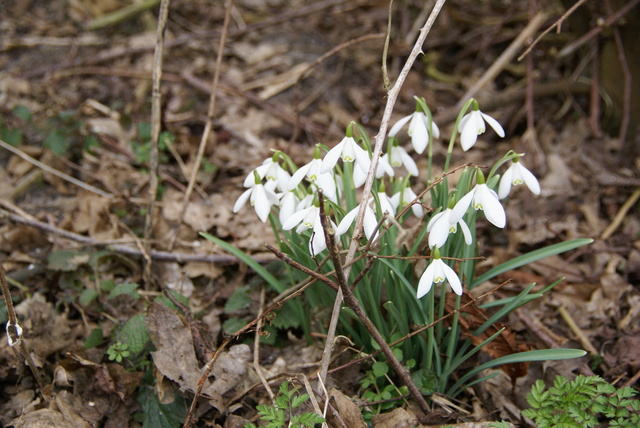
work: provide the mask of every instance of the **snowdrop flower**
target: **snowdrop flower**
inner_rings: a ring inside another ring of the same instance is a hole
[[[387,195],[385,191],[384,184],[381,184],[379,188],[378,194],[378,198],[380,202],[380,208],[382,214],[387,213],[391,216],[395,216],[396,211],[398,205],[394,203],[393,199]]]
[[[282,226],[284,230],[290,230],[297,225],[296,233],[301,233],[312,228],[313,231],[312,236],[309,242],[309,252],[312,256],[316,256],[326,249],[326,242],[323,228],[321,223],[320,210],[319,206],[312,205],[291,215]],[[336,226],[332,221],[332,226],[335,230]]]
[[[383,159],[387,161],[391,166],[396,168],[404,166],[409,173],[414,176],[418,176],[419,172],[417,166],[415,162],[403,147],[400,147],[398,144],[397,139],[394,138],[394,140],[388,153],[387,153],[381,157],[381,161]]]
[[[477,183],[475,187],[458,201],[454,207],[450,215],[449,222],[454,224],[459,222],[462,218],[471,204],[475,210],[483,210],[486,217],[489,221],[497,227],[502,228],[506,225],[506,215],[504,209],[499,201],[497,194],[484,183],[484,177],[479,170],[476,176]]]
[[[539,195],[541,190],[537,179],[516,157],[511,165],[505,172],[501,179],[498,194],[500,199],[503,199],[507,197],[511,189],[511,185],[520,185],[524,183],[535,195]]]
[[[263,223],[267,221],[271,208],[271,206],[279,203],[278,197],[269,189],[262,184],[258,172],[254,170],[254,185],[242,193],[234,205],[233,212],[236,213],[245,205],[248,199],[254,208],[258,216]]]
[[[343,140],[328,152],[325,156],[320,169],[320,173],[326,173],[332,170],[340,157],[345,162],[354,162],[356,166],[354,168],[358,168],[366,175],[370,166],[370,160],[368,152],[361,148],[353,138],[352,123],[347,128],[346,135]]]
[[[422,275],[419,281],[417,293],[417,298],[421,298],[429,292],[434,283],[441,283],[447,280],[453,291],[458,295],[462,295],[462,286],[460,280],[453,269],[446,264],[440,257],[439,251],[436,247],[434,250],[434,258]]]
[[[367,239],[371,242],[378,234],[373,235],[378,223],[375,213],[371,207],[368,204],[365,209],[364,220],[363,226]],[[335,230],[336,236],[340,236],[346,232],[352,224],[357,216],[359,210],[359,206],[357,206],[346,214],[341,221]]]
[[[429,129],[429,120],[426,114],[420,110],[413,113],[397,121],[389,131],[389,136],[394,137],[404,125],[409,122],[407,134],[411,137],[412,145],[417,154],[422,154],[427,146],[429,141],[429,136],[430,132],[433,138],[439,138],[440,132],[435,122],[431,121],[431,131]],[[421,108],[418,104],[417,109]]]
[[[459,131],[461,135],[461,144],[464,151],[469,150],[476,142],[478,136],[486,131],[485,121],[489,124],[500,137],[504,137],[505,133],[501,125],[495,119],[488,115],[479,111],[478,103],[474,100],[472,104],[472,111],[464,116],[459,123]]]
[[[461,217],[457,222],[451,222],[452,208],[448,208],[432,217],[427,226],[427,232],[429,232],[428,244],[430,248],[435,247],[442,247],[446,241],[450,233],[455,233],[457,230],[457,226],[459,225],[464,236],[465,242],[468,246],[472,244],[472,238],[470,229]]]
[[[262,165],[259,166],[247,175],[243,183],[244,187],[252,187],[254,182],[254,170],[261,179],[267,179],[267,183],[266,187],[272,190],[276,187],[282,191],[288,190],[287,186],[291,178],[290,174],[279,164],[278,159],[280,155],[280,152],[276,152],[272,157],[265,160]]]
[[[385,173],[393,178],[394,174],[393,169],[389,163],[381,156],[377,165],[375,176],[379,179],[383,177]],[[359,188],[365,183],[368,172],[364,172],[359,168],[354,168],[352,177],[354,186],[355,188]]]
[[[418,197],[413,191],[407,182],[407,186],[402,190],[394,194],[391,198],[393,204],[398,208],[404,208],[415,199]],[[413,214],[417,217],[422,218],[424,214],[423,207],[419,201],[414,204],[411,207]]]
[[[279,204],[280,210],[279,214],[279,218],[281,225],[285,223],[288,218],[296,211],[296,207],[300,202],[294,191],[287,191],[280,199]]]
[[[292,190],[296,188],[305,177],[310,183],[323,190],[326,197],[335,203],[337,203],[337,187],[338,185],[332,172],[320,173],[320,169],[322,165],[322,161],[320,158],[320,152],[319,147],[316,147],[313,160],[300,168],[292,175],[288,183],[287,188],[288,190]]]

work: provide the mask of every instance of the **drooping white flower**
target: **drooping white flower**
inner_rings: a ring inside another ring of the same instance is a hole
[[[417,293],[417,298],[421,298],[429,292],[434,283],[441,283],[447,280],[450,286],[455,293],[462,296],[462,286],[460,280],[453,269],[446,264],[441,258],[435,258],[426,269],[420,278]]]
[[[384,190],[377,192],[380,203],[381,214],[388,213],[389,216],[394,217],[397,210],[397,204],[395,204],[392,198],[387,195]]]
[[[404,166],[409,173],[414,176],[418,176],[419,172],[416,163],[403,147],[398,146],[394,143],[391,148],[389,152],[383,155],[381,159],[385,159],[392,167],[397,168]]]
[[[262,165],[259,166],[249,173],[245,179],[243,185],[248,188],[254,186],[254,172],[257,173],[260,179],[267,179],[267,188],[273,189],[277,187],[281,191],[286,191],[289,182],[291,178],[290,174],[278,163],[278,155],[277,153],[272,157],[264,160]]]
[[[407,183],[407,186],[402,190],[394,194],[391,198],[392,202],[396,208],[403,208],[410,204],[417,196],[413,191]],[[422,218],[424,214],[423,207],[419,201],[411,206],[411,210],[416,217]]]
[[[411,137],[412,145],[417,154],[422,154],[427,146],[429,141],[429,123],[427,115],[421,111],[417,111],[397,121],[392,127],[389,132],[389,136],[394,137],[406,123],[409,122],[407,134]],[[435,138],[439,138],[440,133],[439,129],[433,120],[431,122],[431,135]]]
[[[291,177],[287,186],[288,190],[292,190],[296,188],[301,181],[305,178],[311,183],[315,182],[320,174],[320,169],[322,165],[322,160],[318,158],[314,158],[313,160],[298,169]]]
[[[467,245],[472,245],[472,236],[469,228],[461,217],[458,221],[452,223],[451,218],[452,212],[452,208],[448,208],[443,211],[433,216],[427,226],[427,232],[429,232],[428,244],[430,248],[435,247],[442,247],[445,243],[450,233],[456,233],[458,224],[460,227]]]
[[[450,223],[458,223],[462,218],[471,204],[475,210],[482,210],[489,221],[497,227],[502,228],[506,225],[506,214],[499,200],[498,195],[484,183],[478,184],[468,193],[461,198],[456,204],[452,210],[449,220]]]
[[[485,121],[489,124],[500,137],[504,137],[505,133],[501,125],[493,118],[477,109],[477,103],[474,103],[474,110],[464,116],[459,123],[459,131],[461,135],[461,145],[463,150],[466,151],[470,149],[476,142],[478,136],[486,131]]]
[[[257,183],[242,193],[234,205],[233,212],[237,213],[246,203],[248,199],[254,208],[258,216],[263,223],[267,221],[270,210],[272,205],[277,205],[279,202],[278,197],[271,190],[267,188],[262,183]]]
[[[279,204],[280,209],[279,216],[280,223],[284,224],[289,217],[296,211],[296,208],[300,201],[293,190],[285,193],[280,199]]]
[[[365,209],[364,220],[363,225],[366,237],[369,241],[374,240],[378,233],[374,234],[378,223],[375,212],[368,204]],[[347,213],[340,222],[335,230],[336,236],[340,236],[348,231],[358,214],[359,206],[357,206]]]
[[[375,177],[379,179],[383,177],[385,173],[393,178],[394,174],[393,169],[383,157],[380,157],[377,165]],[[359,188],[365,183],[368,172],[364,172],[359,168],[354,168],[353,171],[352,180],[355,188]]]
[[[332,170],[340,158],[345,162],[354,162],[355,164],[354,169],[358,168],[366,175],[370,166],[370,160],[368,152],[361,148],[351,136],[345,136],[342,141],[330,150],[325,156],[320,169],[320,173],[326,173]]]
[[[537,179],[523,164],[516,159],[505,172],[501,179],[498,191],[499,198],[503,199],[507,197],[511,189],[511,185],[520,185],[524,183],[535,195],[539,195],[541,190]]]
[[[283,230],[290,230],[297,226],[296,233],[301,233],[312,228],[313,232],[309,244],[309,252],[312,256],[316,256],[326,249],[326,242],[320,216],[320,207],[313,205],[303,209],[292,214],[282,226]],[[332,221],[332,226],[335,230],[336,226]]]

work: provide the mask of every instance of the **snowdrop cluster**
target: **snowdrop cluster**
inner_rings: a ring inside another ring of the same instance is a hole
[[[450,197],[444,206],[427,208],[411,188],[410,179],[419,180],[420,172],[409,150],[400,144],[406,134],[416,155],[420,155],[441,135],[423,99],[418,99],[416,111],[396,122],[390,129],[386,153],[379,160],[375,175],[378,184],[375,194],[370,197],[364,213],[364,231],[366,239],[373,242],[381,234],[381,225],[389,225],[389,218],[398,216],[399,222],[411,215],[420,218],[429,217],[426,224],[427,240],[432,260],[418,280],[417,297],[420,298],[429,292],[433,285],[446,281],[457,295],[463,294],[463,284],[452,266],[442,259],[453,246],[446,243],[460,231],[460,241],[467,245],[474,245],[474,237],[466,221],[476,221],[473,212],[482,212],[489,223],[499,228],[505,228],[507,219],[501,200],[508,196],[512,187],[524,184],[536,195],[541,194],[537,178],[519,161],[523,155],[510,152],[498,162],[497,166],[511,162],[499,181],[489,176],[486,181],[483,172],[475,167],[466,173],[475,180],[475,185],[468,185],[463,194],[454,189],[441,189]],[[321,189],[328,202],[325,209],[337,236],[348,233],[359,212],[359,205],[345,209],[345,185],[356,189],[364,184],[371,165],[371,155],[364,138],[354,139],[353,123],[348,126],[344,138],[331,149],[316,145],[313,160],[297,169],[287,155],[279,151],[248,174],[243,184],[246,189],[234,204],[233,211],[238,212],[249,200],[261,221],[266,222],[274,207],[278,207],[277,219],[284,231],[295,230],[299,235],[309,230],[308,252],[315,257],[327,249],[321,222],[317,189]],[[472,100],[466,105],[472,109],[457,121],[453,132],[460,135],[461,149],[466,152],[476,143],[478,136],[485,132],[487,123],[499,137],[504,137],[504,130],[497,120],[480,111],[476,101]],[[397,172],[404,172],[401,178]],[[322,159],[323,148],[326,153]]]

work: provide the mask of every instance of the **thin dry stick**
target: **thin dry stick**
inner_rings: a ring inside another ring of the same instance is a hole
[[[583,3],[587,0],[577,0],[579,1],[575,4],[560,17],[555,23],[550,26],[537,37],[532,43],[518,59],[520,61],[538,44],[540,40],[554,28],[556,28],[559,33],[562,23]]]
[[[494,293],[510,281],[507,280],[489,291],[469,301],[458,308],[427,325],[422,326],[418,329],[391,343],[388,345],[392,348],[412,337],[422,332],[435,326],[446,319],[460,312],[467,307],[485,298],[485,297]],[[353,360],[343,365],[330,370],[329,372],[332,373],[339,371],[351,366],[373,358],[381,353],[381,350],[376,350],[371,353],[359,359]]]
[[[606,19],[602,25],[596,26],[578,39],[570,43],[566,46],[558,53],[557,57],[561,58],[572,53],[581,46],[599,34],[605,29],[609,28],[640,3],[640,0],[631,0]]]
[[[228,28],[233,0],[228,0],[225,9],[225,13],[222,31],[219,43],[208,109],[206,123],[193,166],[193,170],[182,203],[182,207],[175,227],[172,234],[169,239],[168,250],[172,250],[180,228],[187,210],[204,153],[213,125],[213,120],[215,111],[218,85],[220,77],[224,48],[228,31]]]
[[[135,242],[130,239],[121,239],[106,241],[97,240],[88,236],[77,234],[37,220],[28,215],[15,214],[0,208],[0,220],[7,220],[37,228],[44,231],[54,234],[63,238],[68,239],[90,246],[104,247],[115,252],[135,256],[144,257],[144,253],[140,250],[123,244],[127,242]],[[182,253],[151,250],[148,255],[154,260],[161,261],[184,263],[191,262],[201,262],[217,264],[234,264],[239,262],[238,258],[232,255],[198,254],[188,254]],[[276,259],[270,258],[254,257],[251,258],[259,263],[264,264],[272,262]],[[0,197],[0,204],[4,205],[4,201]]]
[[[9,344],[24,361],[31,371],[39,387],[40,394],[44,396],[44,388],[46,384],[42,375],[32,359],[31,352],[27,347],[23,338],[23,330],[18,322],[8,286],[6,280],[4,267],[0,264],[0,284],[6,305],[8,321],[6,325],[7,339]]]
[[[617,229],[621,224],[628,212],[640,198],[640,189],[634,190],[634,192],[621,207],[613,220],[605,230],[601,233],[600,239],[605,240],[609,238]]]
[[[361,201],[353,236],[345,262],[345,277],[349,277],[350,269],[349,265],[353,260],[358,246],[357,237],[362,233],[365,209],[370,195],[378,163],[387,133],[388,126],[394,106],[401,88],[422,48],[428,34],[446,0],[438,0],[425,24],[420,30],[420,34],[414,46],[395,83],[387,95],[387,99],[379,131],[375,138],[375,142],[370,169],[367,176],[361,197]],[[333,344],[343,298],[342,290],[338,290],[327,334],[327,339],[321,363],[320,374],[321,381],[325,383],[332,352]]]
[[[624,45],[620,33],[619,29],[616,25],[613,30],[614,39],[618,56],[623,74],[623,98],[622,121],[619,133],[619,140],[621,144],[625,144],[630,119],[632,84],[632,76],[624,49]],[[605,5],[608,13],[612,14],[612,8],[609,0],[605,0]]]
[[[477,94],[479,90],[485,86],[488,82],[493,81],[498,74],[511,62],[517,52],[525,43],[538,29],[543,23],[546,18],[545,15],[540,13],[534,16],[527,25],[485,72],[461,98],[456,107],[457,110],[470,98]]]
[[[155,204],[157,195],[158,187],[159,152],[158,148],[161,125],[161,116],[162,112],[161,101],[161,84],[163,61],[163,52],[166,27],[167,23],[170,0],[161,0],[156,37],[156,43],[153,62],[152,87],[151,147],[149,165],[149,197],[144,227],[145,251],[147,254],[151,249],[151,241],[155,218]],[[144,272],[145,286],[148,288],[152,282],[152,267],[149,259],[145,266]]]
[[[56,176],[77,186],[96,194],[109,198],[113,198],[115,195],[85,183],[59,171],[37,160],[20,150],[14,147],[2,140],[0,140],[0,146],[46,172]]]
[[[324,209],[324,200],[322,190],[318,189],[318,195],[320,206],[320,215],[325,236],[327,248],[334,265],[337,281],[344,296],[344,300],[347,305],[356,315],[361,323],[380,347],[387,360],[396,373],[400,378],[402,383],[407,387],[412,397],[419,406],[422,411],[426,414],[431,411],[421,392],[412,380],[408,370],[401,364],[384,338],[368,317],[357,299],[348,283],[348,277],[343,267],[335,237],[335,233],[327,216]]]
[[[260,342],[261,336],[260,332],[263,324],[263,320],[259,319],[257,323],[256,328],[254,342],[254,358],[253,363],[254,369],[270,398],[273,402],[275,395],[272,390],[264,376],[259,360],[260,358]],[[265,302],[265,297],[266,291],[263,285],[260,292],[259,313],[263,313]]]
[[[256,318],[236,332],[228,336],[218,347],[205,367],[197,385],[197,389],[182,427],[186,428],[190,426],[198,399],[201,396],[205,381],[210,375],[214,365],[223,350],[232,342],[242,335],[248,332],[252,329],[262,320],[274,311],[282,307],[285,302],[296,297],[306,290],[312,283],[310,283],[278,302],[273,304],[260,314]]]

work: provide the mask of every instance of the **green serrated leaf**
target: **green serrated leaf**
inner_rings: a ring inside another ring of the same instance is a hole
[[[149,387],[142,387],[137,397],[138,402],[141,406],[143,411],[143,428],[180,428],[186,415],[187,405],[184,399],[180,395],[176,394],[173,402],[169,404],[161,404],[153,389]]]
[[[291,406],[292,408],[296,408],[298,407],[309,399],[309,394],[305,393],[297,395],[296,395],[292,397],[291,402]]]
[[[145,323],[144,313],[139,313],[128,320],[122,328],[119,333],[120,340],[127,345],[130,351],[135,354],[142,352],[150,341],[151,340]]]
[[[231,296],[227,301],[225,305],[224,310],[227,314],[240,310],[245,309],[249,306],[251,302],[251,298],[249,294],[251,287],[249,286],[242,286],[236,288]]]
[[[54,153],[60,156],[66,155],[71,145],[71,142],[68,135],[67,135],[62,131],[58,129],[52,129],[47,135],[43,143],[44,147],[50,150]]]
[[[129,283],[120,284],[116,285],[116,287],[112,289],[107,299],[112,299],[120,295],[125,294],[131,296],[136,299],[140,299],[140,296],[136,290],[139,286],[138,284]]]

